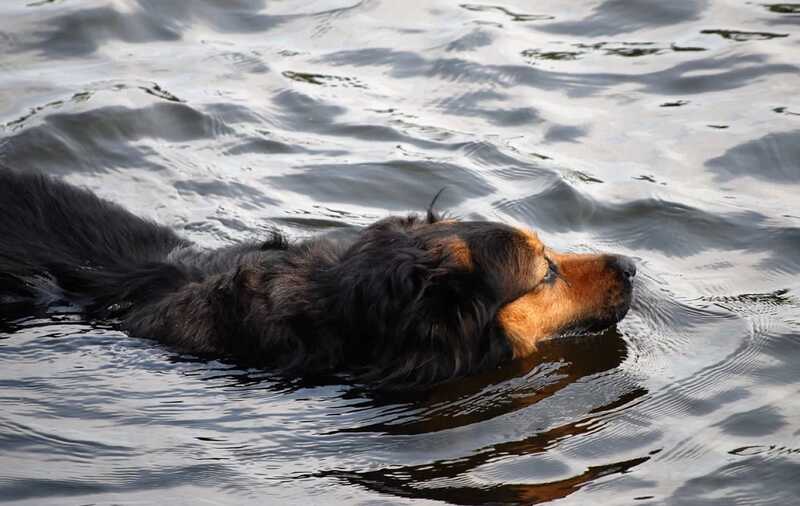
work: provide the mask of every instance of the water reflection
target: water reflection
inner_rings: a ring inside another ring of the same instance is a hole
[[[554,340],[543,343],[537,354],[496,371],[439,387],[431,391],[414,394],[385,394],[373,400],[379,403],[405,401],[414,403],[414,415],[401,414],[398,419],[346,429],[340,432],[375,432],[395,436],[425,435],[472,425],[506,416],[520,410],[530,409],[580,382],[591,382],[592,377],[615,370],[627,356],[625,341],[614,328],[599,335]],[[570,395],[584,397],[589,408],[582,419],[550,427],[520,439],[506,441],[475,450],[467,456],[416,465],[396,466],[362,472],[350,470],[330,470],[319,473],[318,477],[331,477],[381,492],[404,497],[419,497],[461,504],[540,502],[564,497],[580,489],[584,484],[610,474],[623,473],[649,460],[649,456],[590,467],[576,475],[558,480],[533,483],[477,483],[471,475],[485,466],[512,462],[518,457],[528,458],[541,454],[565,440],[597,431],[604,425],[596,418],[601,414],[632,403],[647,394],[647,389],[634,386],[620,392],[611,400],[592,407],[592,403],[608,395],[590,391]],[[543,472],[540,465],[529,470],[530,477]],[[554,470],[556,474],[570,474],[568,469]]]
[[[332,477],[382,493],[401,497],[433,499],[454,504],[475,505],[512,503],[533,504],[564,498],[576,492],[588,483],[606,476],[625,473],[647,461],[650,457],[643,457],[601,466],[590,467],[581,474],[561,480],[533,484],[507,483],[496,485],[459,485],[465,480],[457,478],[472,468],[489,461],[490,457],[480,456],[473,458],[463,459],[456,463],[439,462],[416,467],[400,467],[377,471],[359,472],[326,472],[316,476],[325,478]],[[520,442],[520,449],[528,453],[544,452],[562,436],[570,434],[568,427],[564,433],[542,434],[540,440]],[[449,479],[456,482],[448,485]]]
[[[444,385],[427,392],[402,395],[398,393],[380,395],[374,399],[381,402],[414,401],[417,411],[411,420],[403,418],[346,429],[345,432],[377,432],[396,435],[405,435],[430,433],[477,423],[530,407],[558,393],[565,388],[588,377],[613,370],[620,365],[627,355],[625,342],[617,330],[612,328],[598,335],[556,339],[542,343],[537,353],[526,359],[517,361],[500,369]],[[644,390],[637,389],[634,398],[644,394]],[[633,398],[627,393],[628,402]]]

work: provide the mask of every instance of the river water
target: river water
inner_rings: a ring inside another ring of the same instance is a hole
[[[616,251],[638,259],[636,302],[624,322],[600,335],[552,341],[526,362],[416,395],[378,395],[356,385],[288,383],[261,371],[180,355],[149,340],[125,336],[109,322],[92,322],[58,306],[36,315],[4,315],[0,324],[0,502],[19,504],[464,504],[553,502],[559,504],[800,504],[800,76],[800,5],[720,0],[594,0],[523,2],[295,0],[5,0],[0,7],[0,162],[21,170],[41,170],[83,186],[211,247],[258,236],[276,225],[297,239],[333,229],[365,225],[389,213],[424,208],[439,188],[448,188],[439,203],[454,215],[529,226],[556,249]]]

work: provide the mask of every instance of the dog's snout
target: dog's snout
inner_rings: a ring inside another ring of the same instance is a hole
[[[631,258],[620,255],[615,255],[611,257],[609,264],[611,267],[617,270],[626,278],[630,280],[636,275],[637,270],[635,262]]]

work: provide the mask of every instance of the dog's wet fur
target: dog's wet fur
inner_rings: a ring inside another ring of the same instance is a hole
[[[428,385],[498,367],[501,363],[534,354],[538,341],[554,336],[604,329],[623,318],[630,304],[635,265],[623,256],[562,254],[545,247],[534,232],[493,222],[445,220],[430,209],[427,214],[385,218],[361,230],[354,238],[320,237],[295,243],[276,233],[264,241],[238,244],[215,250],[204,250],[166,227],[147,221],[92,193],[47,176],[0,168],[0,305],[24,301],[45,305],[66,301],[80,308],[90,318],[115,320],[130,335],[153,338],[184,352],[231,359],[242,365],[268,367],[294,377],[346,373],[358,381],[388,387]]]

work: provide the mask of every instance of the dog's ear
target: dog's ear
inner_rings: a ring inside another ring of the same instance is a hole
[[[473,280],[466,264],[469,260],[465,245],[452,236],[433,242],[421,242],[407,231],[393,227],[369,229],[343,256],[335,268],[326,273],[332,277],[324,285],[336,286],[335,294],[328,295],[344,333],[352,340],[351,348],[361,355],[355,359],[364,365],[369,381],[428,383],[466,371],[479,361],[481,329],[488,318],[482,314],[480,302],[474,297]]]
[[[441,251],[434,248],[430,249],[416,242],[404,229],[389,224],[365,230],[360,239],[342,256],[333,273],[342,300],[355,308],[368,310],[357,316],[358,320],[372,320],[372,324],[380,327],[404,318],[409,313],[417,312],[428,291],[440,277],[448,274]],[[358,314],[351,310],[350,314]]]

